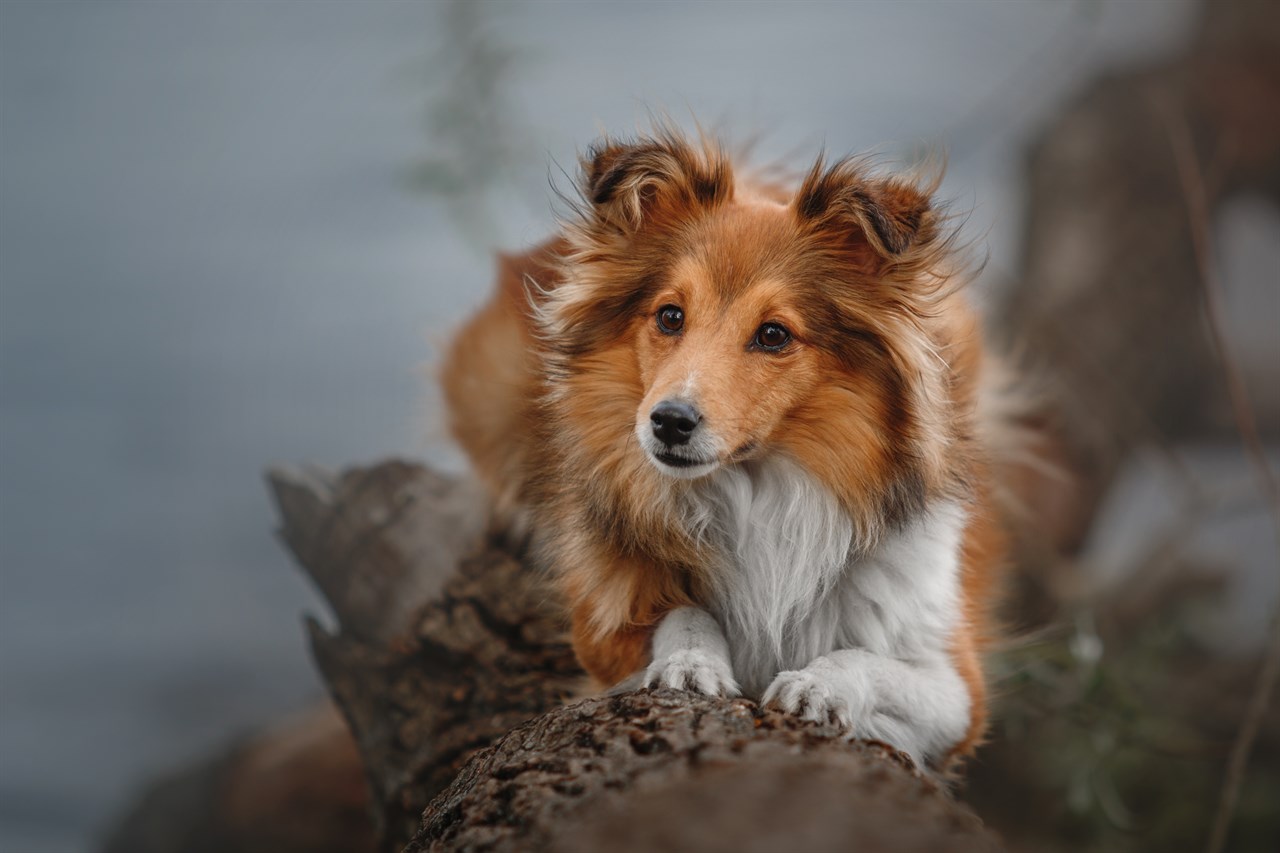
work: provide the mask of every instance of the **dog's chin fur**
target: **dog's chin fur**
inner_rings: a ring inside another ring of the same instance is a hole
[[[975,414],[1005,410],[978,403],[985,357],[973,313],[957,291],[959,263],[927,186],[871,173],[856,161],[817,163],[797,189],[741,181],[721,148],[664,130],[631,144],[606,142],[584,159],[580,201],[559,237],[523,256],[501,259],[499,295],[456,337],[443,376],[454,432],[505,512],[527,510],[542,558],[553,567],[572,614],[574,647],[584,668],[605,685],[624,680],[749,694],[798,713],[839,719],[857,736],[885,739],[929,763],[972,752],[986,726],[985,688],[978,654],[989,643],[988,612],[1003,540],[987,503],[993,484],[979,437],[993,433]],[[672,398],[696,407],[700,418],[686,444],[669,448],[655,437],[648,416],[658,402]],[[679,329],[656,325],[666,304],[681,308]],[[768,324],[789,332],[784,345],[758,343]],[[664,452],[698,463],[683,467],[662,461]]]

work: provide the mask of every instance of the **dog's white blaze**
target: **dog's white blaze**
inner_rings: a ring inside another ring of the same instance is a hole
[[[691,400],[696,399],[698,371],[695,369],[690,371],[681,384],[675,396]]]
[[[842,719],[857,736],[886,740],[922,761],[938,754],[963,737],[969,713],[968,692],[947,651],[960,617],[959,556],[965,514],[955,503],[940,503],[901,529],[887,533],[874,546],[859,540],[854,526],[835,499],[797,463],[780,457],[725,468],[693,485],[684,509],[689,527],[720,551],[721,559],[713,568],[713,599],[708,608],[724,632],[736,679],[747,696],[764,697],[824,719],[829,712]]]

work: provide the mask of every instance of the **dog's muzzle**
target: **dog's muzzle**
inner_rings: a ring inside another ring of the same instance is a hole
[[[641,444],[657,468],[666,475],[681,479],[692,479],[705,475],[719,466],[716,442],[710,434],[697,407],[689,402],[674,398],[661,401],[650,410],[648,428],[641,422],[636,425]]]

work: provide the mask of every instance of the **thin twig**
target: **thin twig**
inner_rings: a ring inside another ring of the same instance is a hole
[[[1213,269],[1208,232],[1209,217],[1203,177],[1197,165],[1189,126],[1185,117],[1173,104],[1161,99],[1159,104],[1169,125],[1171,141],[1187,204],[1193,250],[1198,268],[1206,320],[1212,341],[1220,357],[1236,424],[1243,442],[1252,459],[1261,487],[1273,510],[1278,550],[1280,546],[1280,486],[1269,464],[1258,433],[1256,419],[1238,363],[1225,335],[1221,305],[1221,289]],[[1253,691],[1230,753],[1221,795],[1206,848],[1209,853],[1221,853],[1225,846],[1252,750],[1268,706],[1280,669],[1280,601],[1276,602],[1272,615],[1269,642],[1257,674]]]

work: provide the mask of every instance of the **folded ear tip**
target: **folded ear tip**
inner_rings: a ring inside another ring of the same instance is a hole
[[[719,149],[706,146],[699,150],[673,131],[621,143],[605,139],[593,144],[582,159],[582,197],[595,208],[596,217],[631,228],[637,227],[657,204],[666,202],[694,205],[713,205],[732,195],[732,175],[728,161]]]
[[[844,223],[839,227],[856,229],[884,255],[892,257],[905,253],[919,238],[928,224],[932,202],[930,193],[902,179],[870,177],[851,160],[845,160],[825,168],[820,160],[809,174],[796,197],[795,207],[800,216],[813,222]]]
[[[902,183],[890,182],[879,192],[873,194],[874,200],[872,207],[876,212],[872,219],[878,235],[885,246],[892,254],[897,255],[907,251],[919,235],[930,205],[929,198],[915,188]]]
[[[616,189],[619,170],[616,168],[626,149],[605,139],[597,142],[590,146],[583,160],[583,171],[586,194],[593,204],[602,204],[608,201]],[[616,177],[611,181],[606,180],[612,172]]]

